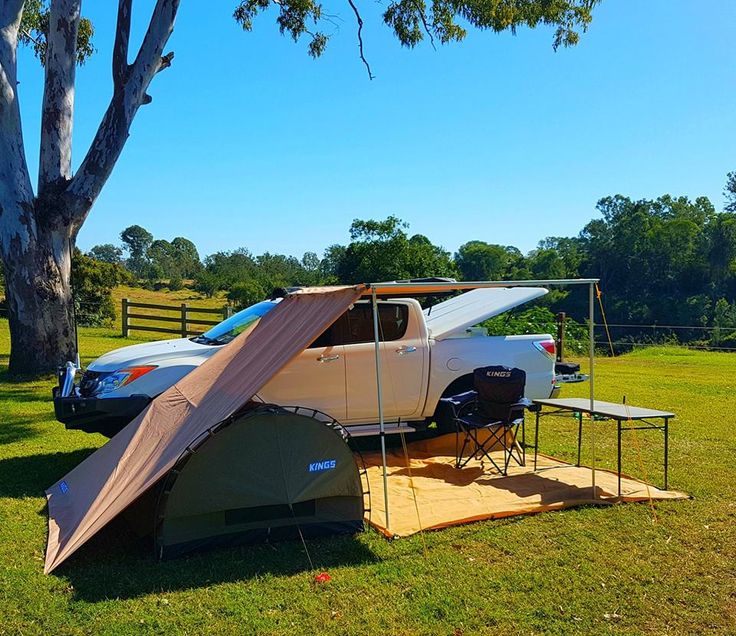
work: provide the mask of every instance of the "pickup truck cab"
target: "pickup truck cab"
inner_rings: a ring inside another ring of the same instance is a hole
[[[485,329],[473,326],[492,316],[547,293],[543,288],[495,288],[474,290],[425,309],[413,298],[385,299],[378,302],[384,420],[423,424],[436,418],[439,399],[471,388],[473,368],[499,364],[526,370],[526,398],[547,398],[555,392],[555,343],[551,335],[488,336]],[[240,312],[200,336],[133,345],[104,354],[86,369],[78,386],[73,386],[66,396],[55,390],[55,416],[69,428],[114,435],[152,400],[209,357],[216,354],[249,325],[275,307],[279,299],[258,303]],[[377,419],[375,352],[372,309],[368,300],[356,303],[258,392],[256,398],[265,402],[315,408],[350,426],[376,423]]]

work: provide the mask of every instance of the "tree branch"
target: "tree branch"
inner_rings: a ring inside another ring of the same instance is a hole
[[[21,33],[31,41],[38,46],[42,46],[42,41],[38,38],[33,36],[31,32],[24,28],[20,30]]]
[[[11,222],[12,210],[30,209],[34,198],[24,149],[17,89],[17,60],[16,55],[23,0],[8,0],[0,3],[0,251],[10,248],[11,242],[18,241],[22,245],[31,238],[31,234],[35,233],[35,224],[32,215],[27,214],[24,223],[26,229],[23,235],[13,233],[12,228],[18,225]]]
[[[348,0],[348,2],[355,15],[358,26],[357,34],[359,47],[359,52],[360,58],[365,66],[370,80],[374,79],[371,68],[364,55],[363,42],[362,38],[363,20],[353,0]]]
[[[127,77],[129,69],[128,58],[131,21],[132,0],[119,0],[115,39],[113,49],[112,74],[115,86],[121,86],[125,81]]]
[[[111,173],[114,166],[120,155],[129,135],[130,126],[140,106],[151,101],[146,92],[155,74],[172,61],[170,55],[162,58],[163,49],[171,34],[180,0],[157,0],[149,25],[135,60],[128,70],[125,80],[120,84],[116,84],[111,101],[88,151],[79,169],[66,190],[66,194],[74,198],[74,224],[77,229],[81,226],[91,207]]]
[[[428,25],[424,8],[418,1],[415,3],[424,29],[429,38],[432,47],[436,52],[436,48],[433,35]]]
[[[157,0],[152,17],[135,61],[133,65],[133,73],[138,75],[139,80],[147,78],[149,83],[160,67],[163,50],[173,30],[174,21],[179,5],[179,0]]]
[[[45,64],[45,75],[41,130],[38,193],[40,198],[44,197],[49,186],[71,177],[72,134],[75,88],[75,73],[77,54],[77,36],[80,18],[81,0],[52,0],[50,9],[49,26]]]

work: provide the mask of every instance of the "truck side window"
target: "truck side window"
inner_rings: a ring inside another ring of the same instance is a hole
[[[331,346],[331,327],[330,327],[318,337],[315,341],[310,344],[308,348],[319,348]]]
[[[347,314],[343,314],[340,318],[323,332],[315,341],[310,344],[308,348],[319,348],[333,346],[341,343],[339,334],[345,331],[345,326],[347,323]]]
[[[366,303],[356,304],[322,333],[308,348],[316,348],[370,342],[374,342],[374,333],[372,309],[371,305]],[[403,304],[379,303],[378,307],[379,315],[380,341],[391,341],[401,339],[406,333],[408,321],[408,306]]]
[[[374,341],[374,332],[372,308],[369,303],[356,304],[345,315],[343,319],[335,323],[334,337],[340,340],[332,344],[356,344]],[[381,341],[391,341],[400,339],[406,334],[408,319],[408,306],[404,304],[388,303],[379,303],[378,307],[379,319],[379,337]]]

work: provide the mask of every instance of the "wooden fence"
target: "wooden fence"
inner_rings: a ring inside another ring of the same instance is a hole
[[[122,301],[122,337],[127,337],[130,331],[145,331],[180,335],[183,338],[203,333],[206,327],[213,326],[232,315],[232,309],[229,305],[219,309],[211,308],[192,307],[183,302],[177,306],[134,302],[124,297]],[[166,326],[157,326],[149,324],[132,324],[131,319],[138,321],[170,323]],[[168,312],[173,315],[167,315],[144,313],[135,310],[153,310],[159,312]],[[215,314],[220,318],[216,320],[202,318],[200,314]]]

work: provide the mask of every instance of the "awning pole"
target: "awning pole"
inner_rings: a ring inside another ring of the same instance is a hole
[[[389,532],[389,502],[387,482],[387,465],[386,454],[384,417],[382,395],[382,380],[380,352],[379,323],[376,291],[375,286],[372,290],[372,302],[375,348],[375,358],[378,410],[382,460],[384,500],[385,512],[386,531]]]
[[[595,437],[595,419],[593,414],[595,405],[594,400],[594,285],[592,282],[589,286],[589,376],[591,439],[592,453],[592,480],[593,498],[597,498],[596,493],[596,460]]]

